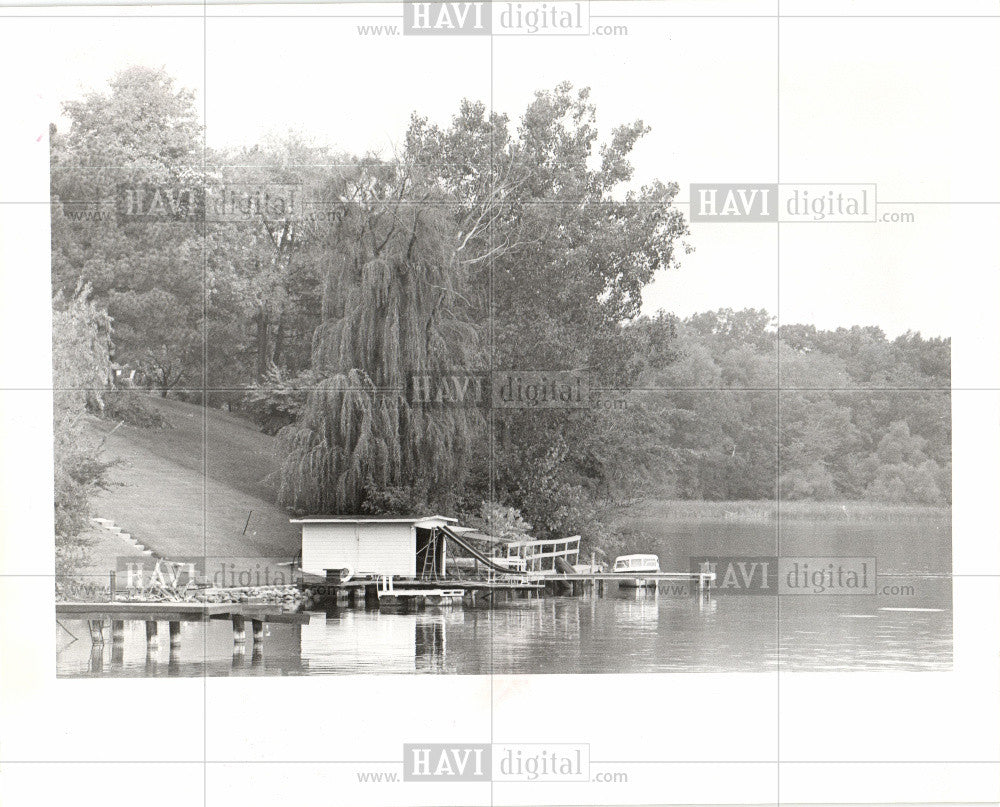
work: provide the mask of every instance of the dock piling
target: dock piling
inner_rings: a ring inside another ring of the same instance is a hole
[[[171,648],[179,648],[181,641],[181,623],[178,621],[169,621],[169,643]]]
[[[147,648],[154,649],[158,647],[158,622],[154,621],[146,621],[145,625],[146,631]]]
[[[104,645],[104,639],[103,630],[104,620],[102,619],[93,619],[88,621],[88,625],[92,642],[92,645]]]
[[[255,653],[259,647],[263,644],[264,636],[264,620],[254,619],[252,620],[252,634]]]
[[[245,618],[241,615],[235,614],[232,616],[233,634],[234,644],[239,645],[244,645],[246,641]]]
[[[103,670],[104,662],[104,647],[103,642],[99,643],[93,643],[91,647],[90,660],[90,672],[100,672]]]

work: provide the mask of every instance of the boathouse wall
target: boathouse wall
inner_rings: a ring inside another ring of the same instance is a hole
[[[413,577],[416,572],[416,531],[413,523],[356,523],[317,522],[302,524],[302,567],[304,571],[322,575],[326,569],[351,568],[355,574],[383,574]]]

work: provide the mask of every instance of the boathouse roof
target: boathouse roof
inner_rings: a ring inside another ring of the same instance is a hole
[[[372,515],[311,515],[298,518],[291,518],[289,523],[402,523],[417,524],[423,522],[447,522],[456,523],[458,519],[439,515],[407,516]]]

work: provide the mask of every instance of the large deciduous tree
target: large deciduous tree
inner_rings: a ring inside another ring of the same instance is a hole
[[[319,381],[310,391],[298,422],[281,432],[290,450],[282,470],[282,495],[285,503],[298,511],[352,513],[388,506],[387,490],[399,493],[393,500],[403,507],[414,502],[448,503],[461,483],[479,417],[472,409],[424,407],[409,400],[406,391],[412,374],[446,374],[469,366],[475,357],[476,331],[468,322],[463,295],[463,270],[455,254],[459,238],[434,188],[411,166],[368,162],[331,194],[342,213],[328,232],[322,320],[314,339],[312,371]]]
[[[632,150],[649,128],[640,120],[616,127],[602,144],[589,91],[564,83],[549,91],[538,91],[515,128],[507,116],[489,112],[484,104],[465,101],[449,126],[443,128],[415,115],[406,138],[406,155],[415,162],[439,167],[441,184],[455,197],[454,221],[464,235],[458,257],[470,269],[470,293],[479,321],[487,324],[490,365],[503,369],[588,371],[595,386],[622,387],[634,381],[642,364],[636,357],[644,342],[624,326],[639,314],[643,290],[657,272],[674,266],[687,229],[683,216],[673,204],[679,186],[656,181],[637,188],[633,182]],[[630,411],[595,409],[586,412],[514,411],[496,415],[494,476],[496,497],[521,508],[540,534],[594,531],[594,498],[634,493],[636,479],[664,458],[660,440],[626,441],[616,452],[608,447],[625,433],[647,435],[646,403],[635,398]],[[638,430],[621,428],[626,421]]]
[[[120,72],[111,80],[108,93],[94,92],[63,105],[71,126],[65,134],[53,130],[51,178],[53,205],[53,286],[68,295],[82,282],[91,287],[93,300],[106,307],[115,324],[114,357],[118,363],[131,365],[164,391],[183,383],[201,384],[200,360],[204,321],[204,233],[190,223],[115,221],[111,201],[120,185],[199,183],[202,177],[203,141],[193,93],[177,88],[165,70],[134,66]]]

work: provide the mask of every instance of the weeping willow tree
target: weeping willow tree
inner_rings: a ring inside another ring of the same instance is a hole
[[[406,166],[370,164],[339,185],[335,194],[339,214],[324,237],[327,243],[322,319],[313,339],[312,370],[318,381],[310,390],[299,419],[280,434],[288,452],[282,468],[281,501],[299,513],[359,513],[395,509],[417,501],[446,506],[461,483],[482,418],[473,410],[443,406],[431,407],[409,401],[406,389],[412,374],[452,374],[475,359],[476,332],[468,320],[468,307],[462,292],[464,269],[456,254],[460,236],[431,183],[421,184]]]

